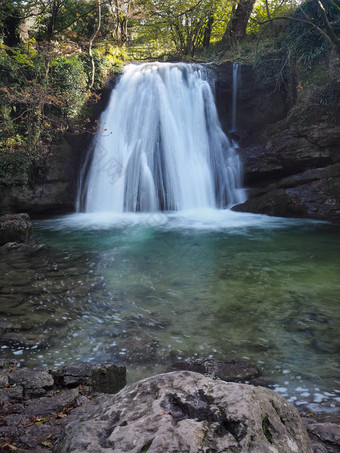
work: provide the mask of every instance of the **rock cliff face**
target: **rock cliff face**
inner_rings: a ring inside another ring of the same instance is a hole
[[[340,163],[322,168],[311,169],[298,174],[283,178],[258,190],[253,197],[249,198],[245,203],[235,206],[232,210],[259,213],[284,217],[297,217],[331,221],[338,224],[340,220]]]
[[[79,165],[79,153],[76,152],[78,148],[73,141],[68,141],[63,139],[60,143],[52,145],[51,154],[43,169],[39,170],[31,167],[24,171],[20,166],[13,169],[12,174],[0,179],[0,208],[2,212],[17,212],[24,211],[30,214],[54,214],[68,212],[74,210],[74,202],[76,191],[77,174]]]
[[[216,77],[215,85],[216,103],[221,123],[225,132],[230,135],[243,145],[253,144],[257,140],[259,132],[265,128],[268,124],[272,124],[284,118],[289,110],[289,105],[286,93],[275,89],[275,86],[262,86],[257,82],[253,68],[249,65],[241,65],[239,69],[237,96],[236,125],[236,131],[230,133],[232,126],[232,108],[233,86],[233,63],[228,62],[213,67]]]
[[[19,160],[11,162],[8,172],[5,165],[5,171],[1,171],[3,164],[0,160],[0,214],[26,212],[32,215],[43,215],[60,214],[74,211],[80,168],[86,151],[92,138],[92,133],[73,134],[69,132],[60,136],[58,141],[52,144],[48,157],[37,165],[23,163]],[[103,89],[100,100],[94,105],[89,106],[89,111],[93,122],[97,119],[107,103],[114,82],[114,78]]]
[[[284,92],[276,92],[274,86],[263,89],[256,80],[251,67],[243,67],[241,71],[241,79],[238,109],[238,131],[232,133],[240,144],[240,152],[244,165],[244,176],[245,184],[248,188],[249,201],[237,206],[233,210],[288,217],[304,217],[340,223],[340,176],[339,171],[340,155],[339,151],[340,129],[340,82],[330,81],[326,87],[311,85],[303,89],[294,105],[289,106],[288,97]],[[231,93],[225,88],[231,84],[232,68],[225,65],[217,71],[216,96],[221,120],[227,133],[230,122],[227,112],[231,105]]]

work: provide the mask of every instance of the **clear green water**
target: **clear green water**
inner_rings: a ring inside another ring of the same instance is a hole
[[[248,360],[258,366],[273,382],[274,388],[297,405],[320,403],[333,409],[340,401],[339,353],[340,349],[340,230],[326,223],[283,219],[221,211],[201,211],[168,215],[162,214],[93,215],[79,214],[35,222],[35,240],[49,246],[46,251],[30,257],[12,254],[1,265],[3,280],[1,305],[3,336],[1,356],[18,358],[24,366],[43,366],[56,367],[79,360],[100,362],[108,360],[127,365],[129,382],[165,370],[170,363],[193,356]],[[31,338],[29,342],[8,340],[14,333]]]

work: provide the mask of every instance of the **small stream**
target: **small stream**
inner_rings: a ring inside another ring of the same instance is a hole
[[[319,403],[331,410],[340,402],[340,378],[339,374],[340,326],[340,230],[326,223],[278,218],[208,209],[167,214],[77,214],[34,222],[34,239],[48,247],[37,254],[9,253],[0,264],[1,280],[1,357],[16,358],[22,366],[55,368],[79,361],[102,362],[107,360],[127,366],[129,382],[164,371],[170,363],[190,357],[213,357],[220,360],[242,359],[255,364],[273,383],[272,387],[298,406],[306,405],[313,411]]]

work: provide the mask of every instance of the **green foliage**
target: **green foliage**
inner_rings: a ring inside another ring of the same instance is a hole
[[[6,49],[10,49],[10,53],[13,59],[20,65],[33,67],[34,65],[34,58],[36,57],[37,51],[34,49],[33,44],[35,40],[32,40],[25,43],[25,48],[21,46],[17,48],[8,48]]]
[[[106,80],[112,73],[116,72],[120,72],[125,63],[129,60],[126,45],[118,46],[111,42],[107,40],[103,40],[97,44],[94,50],[94,56],[96,69],[95,82],[94,87],[98,89],[102,86],[103,80]],[[88,66],[89,64],[88,58],[85,60]],[[87,65],[88,70],[90,69]]]
[[[281,88],[287,79],[289,74],[290,66],[288,60],[284,66],[285,59],[287,56],[285,50],[279,47],[270,46],[270,47],[257,54],[255,58],[255,63],[254,67],[256,76],[258,83],[264,86],[273,86],[273,81],[277,88]]]
[[[302,63],[301,61],[296,64],[296,70],[299,76],[300,85],[312,84],[325,85],[327,82],[329,76],[328,71],[325,71],[325,61],[321,60],[313,65],[312,71],[309,66]]]
[[[5,180],[7,184],[14,184],[19,177],[23,182],[27,182],[31,168],[32,162],[30,157],[25,153],[21,151],[5,152],[2,150],[0,150],[0,179]]]
[[[329,59],[334,48],[325,28],[325,22],[322,10],[318,1],[314,0],[307,0],[301,4],[292,15],[291,20],[286,21],[287,25],[284,32],[271,41],[271,45],[257,54],[255,61],[255,68],[257,77],[260,83],[267,85],[274,80],[278,88],[289,90],[295,89],[295,78],[298,76],[300,85],[306,83],[327,83],[327,73],[324,68],[328,66]],[[335,7],[339,0],[322,0],[327,7],[327,18],[338,33],[340,8]],[[324,104],[328,101],[324,100]]]
[[[0,10],[0,33],[3,38],[4,44],[10,46],[15,46],[20,43],[19,28],[23,20],[23,12],[20,6],[20,2],[9,0],[2,0]]]
[[[322,32],[324,25],[320,7],[315,0],[310,0],[305,2],[297,9],[288,25],[285,40],[287,47],[288,45],[301,61],[310,68],[322,59],[330,55],[331,47],[326,35],[316,29],[313,25],[318,26]],[[331,2],[328,2],[327,9],[327,15],[331,21],[336,18],[336,11]]]
[[[84,115],[89,112],[85,107],[86,102],[95,94],[94,90],[100,89],[111,72],[121,65],[126,56],[126,51],[106,39],[109,20],[104,21],[98,41],[93,43],[95,66],[95,84],[93,89],[89,90],[89,79],[91,75],[91,66],[88,54],[88,42],[97,25],[97,2],[90,0],[50,0],[38,3],[32,0],[11,2],[4,0],[6,8],[0,9],[0,152],[11,155],[18,152],[29,157],[39,169],[44,167],[43,161],[48,155],[52,143],[57,139],[60,132],[78,133],[85,128],[89,120]],[[15,24],[15,34],[19,31],[19,23],[24,16],[30,19],[29,32],[23,42],[19,40],[14,47],[6,44],[8,32],[4,24],[13,10],[20,21]],[[106,5],[103,9],[103,14],[110,16],[110,9]]]
[[[94,21],[94,9],[95,11],[94,1],[78,0],[49,0],[41,5],[41,11],[35,20],[34,27],[37,33],[36,36],[38,41],[48,41],[59,38],[62,35],[78,41],[92,35],[95,26]]]
[[[251,19],[248,24],[247,33],[252,34],[261,32],[271,36],[277,36],[285,30],[287,23],[286,21],[276,21],[277,18],[285,16],[286,17],[294,13],[300,1],[298,0],[288,0],[284,1],[280,0],[258,0],[255,5]],[[275,18],[275,21],[269,23],[268,20]]]
[[[148,0],[142,4],[146,9],[146,16],[140,28],[137,28],[140,34],[143,33],[143,42],[151,38],[156,41],[159,47],[170,53],[174,51],[183,56],[194,56],[198,50],[208,46],[211,41],[221,40],[228,20],[228,13],[231,9],[231,2],[212,0]]]
[[[60,107],[64,117],[74,118],[78,114],[86,99],[86,89],[88,80],[83,63],[77,54],[76,55],[62,56],[58,56],[51,61],[51,82],[55,88],[55,94],[59,99],[63,101]]]
[[[333,99],[333,91],[329,90],[324,90],[319,100],[320,105],[325,106],[329,106],[333,104],[334,104]]]

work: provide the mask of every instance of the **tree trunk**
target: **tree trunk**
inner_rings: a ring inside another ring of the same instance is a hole
[[[203,48],[208,49],[210,44],[211,35],[213,23],[214,23],[214,19],[213,15],[210,15],[204,30],[203,43]]]
[[[255,0],[238,0],[237,5],[228,24],[224,37],[225,41],[229,43],[233,41],[244,38],[246,35],[246,31],[247,25],[255,3]]]
[[[101,25],[101,5],[100,1],[98,1],[97,6],[98,9],[97,14],[97,26],[90,40],[89,45],[89,53],[91,64],[91,78],[90,89],[92,88],[94,84],[95,74],[95,63],[92,48],[94,40],[100,29]]]
[[[50,42],[52,39],[57,27],[58,18],[61,7],[61,3],[60,0],[53,0],[52,4],[51,5],[51,9],[49,13],[50,15],[47,26],[46,35],[46,41]]]

